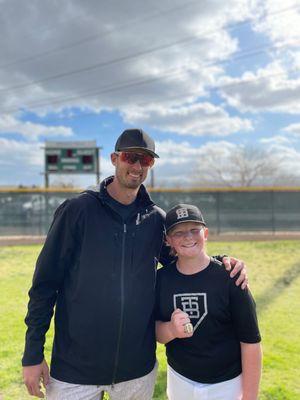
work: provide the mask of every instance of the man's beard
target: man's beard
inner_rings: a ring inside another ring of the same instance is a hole
[[[142,183],[146,178],[146,176],[136,180],[131,180],[129,176],[128,179],[127,179],[122,176],[122,174],[116,174],[116,176],[119,182],[124,188],[131,189],[138,189]]]
[[[125,183],[127,184],[125,186],[130,189],[135,189],[139,188],[142,182],[133,182],[129,183]]]

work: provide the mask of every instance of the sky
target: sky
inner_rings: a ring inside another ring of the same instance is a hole
[[[15,0],[0,0],[0,186],[43,185],[44,154],[43,147],[46,141],[70,141],[95,140],[101,149],[101,179],[113,173],[110,156],[117,138],[125,128],[142,128],[154,138],[160,159],[156,161],[154,171],[155,185],[161,187],[186,187],[201,185],[201,177],[197,173],[197,165],[209,155],[217,153],[220,158],[229,157],[242,147],[258,148],[281,157],[286,174],[300,174],[300,4],[298,0],[196,0],[146,0],[142,1],[132,0],[63,0],[30,0],[22,2]],[[85,187],[95,183],[94,175],[51,175],[49,185],[64,184]]]

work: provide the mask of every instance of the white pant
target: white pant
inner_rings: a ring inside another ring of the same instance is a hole
[[[153,395],[157,371],[158,366],[156,365],[150,373],[143,377],[119,383],[113,385],[87,385],[73,384],[60,381],[51,377],[50,378],[50,382],[46,388],[46,400],[101,400],[105,391],[110,395],[110,400],[151,400]]]
[[[175,372],[172,368],[168,366],[167,377],[167,394],[169,400],[242,400],[242,382],[241,375],[233,379],[215,384],[202,384],[188,379]]]

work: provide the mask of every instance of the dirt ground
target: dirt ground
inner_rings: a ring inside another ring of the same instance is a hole
[[[226,233],[218,234],[210,233],[209,238],[210,241],[255,241],[278,240],[300,240],[300,231],[298,232],[275,232],[277,233],[269,232],[248,232]],[[39,244],[43,244],[46,236],[0,236],[0,246],[9,246],[24,245]]]

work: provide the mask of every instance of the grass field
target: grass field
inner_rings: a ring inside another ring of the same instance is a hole
[[[251,288],[256,300],[263,342],[264,356],[264,364],[260,400],[300,400],[300,392],[299,367],[300,363],[300,342],[299,338],[300,322],[299,302],[300,296],[300,241],[274,241],[272,242],[215,242],[209,244],[209,254],[216,254],[222,252],[236,256],[246,261],[251,284]],[[0,400],[23,400],[33,398],[28,396],[22,384],[20,359],[22,355],[25,329],[23,321],[26,310],[27,300],[27,292],[30,285],[34,264],[41,246],[19,246],[17,247],[0,247]],[[160,365],[154,400],[160,400],[165,399],[165,373],[166,365],[163,346],[158,347],[158,357]],[[49,332],[46,348],[46,357],[48,361],[51,348],[51,332]]]

